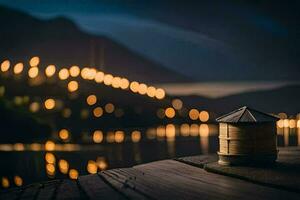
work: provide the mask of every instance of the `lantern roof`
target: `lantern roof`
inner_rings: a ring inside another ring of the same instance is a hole
[[[240,108],[222,116],[216,119],[217,122],[233,123],[254,122],[258,122],[256,123],[263,122],[275,122],[279,119],[277,117],[266,113],[261,112],[251,108],[245,106]]]

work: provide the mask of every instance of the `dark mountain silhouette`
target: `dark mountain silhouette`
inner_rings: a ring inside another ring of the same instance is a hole
[[[209,110],[217,116],[225,113],[229,111],[240,107],[246,105],[266,112],[273,113],[285,112],[289,114],[295,115],[299,113],[300,109],[299,99],[300,97],[300,85],[295,85],[293,86],[288,86],[276,89],[270,90],[251,92],[247,92],[215,99],[206,98],[198,96],[191,96],[183,97],[184,101],[185,102],[190,105]]]
[[[55,64],[58,66],[68,66],[76,64],[82,66],[93,66],[104,69],[106,72],[121,76],[125,76],[132,80],[137,80],[154,83],[163,82],[172,82],[185,81],[189,80],[184,76],[161,66],[129,50],[125,47],[117,43],[106,37],[102,37],[88,34],[81,31],[76,25],[66,18],[61,17],[50,20],[40,20],[22,12],[0,6],[0,22],[1,26],[0,37],[1,48],[0,51],[0,58],[5,59],[10,59],[17,62],[22,61],[27,62],[30,57],[36,55],[40,56],[42,64]]]

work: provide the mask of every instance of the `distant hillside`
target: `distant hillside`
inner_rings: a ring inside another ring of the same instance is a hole
[[[125,47],[105,37],[101,37],[87,34],[78,29],[76,25],[66,18],[58,18],[46,21],[40,20],[22,12],[0,6],[0,22],[1,26],[0,35],[0,41],[1,45],[0,54],[0,59],[12,59],[12,61],[27,61],[32,56],[37,55],[42,58],[42,64],[55,64],[59,66],[68,66],[76,64],[82,66],[101,66],[106,71],[113,74],[127,77],[133,80],[138,80],[155,83],[185,81],[189,79],[177,73],[163,67],[143,57],[132,52]]]
[[[300,86],[299,85],[295,86],[288,86],[277,89],[264,91],[250,92],[228,96],[221,98],[215,99],[211,99],[197,96],[193,96],[183,97],[186,103],[190,105],[196,106],[207,109],[213,112],[217,115],[219,115],[245,105],[267,112],[271,112],[275,113],[284,112],[295,115],[300,112],[300,106],[299,102],[300,94]]]

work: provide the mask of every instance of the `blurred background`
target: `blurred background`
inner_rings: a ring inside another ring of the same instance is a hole
[[[76,179],[79,175],[92,174],[99,171],[119,167],[127,167],[156,160],[190,155],[214,153],[218,150],[218,126],[215,122],[216,117],[245,105],[281,117],[277,124],[278,146],[300,146],[300,78],[299,35],[300,5],[298,1],[266,1],[262,0],[248,1],[232,0],[228,1],[214,0],[207,1],[151,0],[46,0],[42,1],[34,0],[0,0],[0,160],[0,171],[1,185],[2,189],[58,178]]]

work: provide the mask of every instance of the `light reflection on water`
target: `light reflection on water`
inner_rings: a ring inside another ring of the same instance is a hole
[[[0,158],[2,161],[0,174],[2,187],[12,187],[55,178],[70,178],[75,179],[80,175],[95,173],[102,170],[120,167],[128,167],[137,164],[149,162],[156,160],[192,155],[214,153],[218,150],[218,126],[214,124],[183,124],[181,125],[169,124],[142,130],[138,130],[110,131],[112,138],[107,137],[99,144],[92,143],[88,144],[62,144],[54,143],[38,144],[40,143],[26,144],[19,143],[13,144],[0,144]],[[282,128],[277,128],[278,142],[278,146],[300,146],[300,128],[294,128],[284,127]]]

